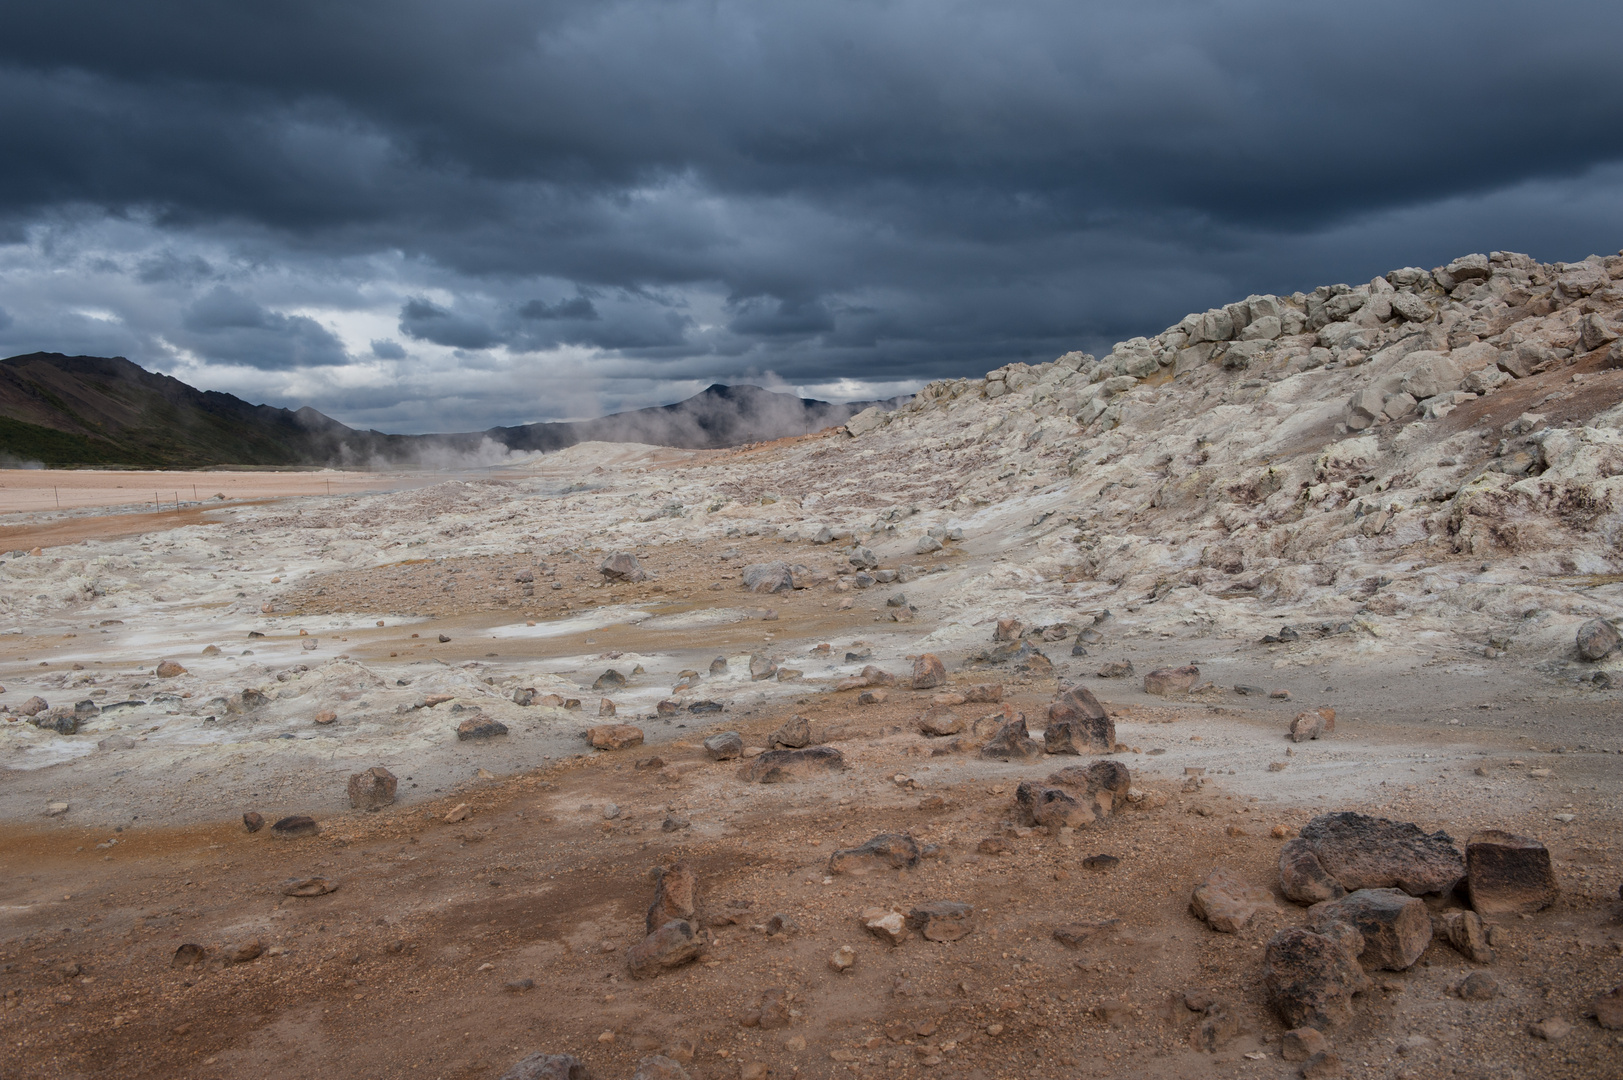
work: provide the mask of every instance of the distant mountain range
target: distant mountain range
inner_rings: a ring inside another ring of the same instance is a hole
[[[250,404],[230,394],[199,390],[169,376],[149,372],[126,359],[36,353],[0,360],[0,458],[51,465],[114,465],[144,467],[257,466],[374,466],[447,465],[497,446],[516,451],[552,451],[585,441],[638,442],[684,448],[717,448],[804,434],[841,423],[871,404],[892,408],[905,399],[837,404],[769,391],[755,386],[713,385],[686,401],[575,422],[540,423],[468,433],[398,435],[353,429],[311,408],[288,409]]]

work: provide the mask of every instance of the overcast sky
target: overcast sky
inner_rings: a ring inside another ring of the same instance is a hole
[[[1109,345],[1251,292],[1287,292],[1500,248],[1566,261],[1623,247],[1623,3],[1539,3],[1065,2],[613,0],[545,3],[522,0],[312,0],[302,3],[0,1],[0,356],[37,350],[123,356],[201,387],[290,407],[309,404],[349,424],[403,432],[467,430],[680,400],[713,381],[749,381],[839,400],[911,391],[924,381]]]

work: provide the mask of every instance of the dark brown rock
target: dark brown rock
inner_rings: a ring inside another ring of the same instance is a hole
[[[979,752],[982,757],[1003,760],[1033,760],[1043,755],[1042,747],[1030,737],[1023,715],[1003,724],[997,733]]]
[[[646,932],[651,933],[672,920],[692,921],[696,919],[698,896],[698,882],[696,874],[682,861],[659,870],[654,899],[646,914],[645,922]]]
[[[1223,868],[1216,868],[1192,891],[1189,907],[1190,913],[1208,924],[1213,930],[1223,933],[1236,933],[1258,914],[1265,913],[1274,914],[1278,911],[1268,890],[1253,885]]]
[[[895,676],[873,665],[867,665],[861,670],[860,677],[866,680],[865,685],[877,687],[894,685],[897,680]]]
[[[316,821],[308,816],[300,815],[293,815],[278,820],[271,827],[272,834],[281,838],[293,838],[313,836],[319,834],[319,827]]]
[[[1465,875],[1464,858],[1446,832],[1427,834],[1414,825],[1350,812],[1339,812],[1317,816],[1301,829],[1300,838],[1309,845],[1324,870],[1347,890],[1396,887],[1411,895],[1450,892]]]
[[[634,555],[627,553],[618,553],[611,556],[600,565],[599,571],[605,581],[635,583],[647,580],[647,575]]]
[[[784,1028],[790,1026],[791,1018],[787,991],[782,988],[770,988],[763,992],[761,1004],[751,1017],[754,1021],[753,1026],[768,1030]]]
[[[186,668],[173,660],[166,660],[161,662],[156,666],[155,675],[160,678],[174,678],[188,673]]]
[[[878,835],[856,848],[836,850],[830,858],[828,869],[831,874],[846,874],[859,875],[874,871],[912,869],[920,860],[920,847],[909,834],[886,833]]]
[[[748,782],[759,783],[779,783],[790,782],[816,774],[842,771],[845,766],[842,751],[825,745],[801,749],[767,751],[750,760],[741,772],[741,778]]]
[[[1131,661],[1125,660],[1121,661],[1106,662],[1097,672],[1098,677],[1107,679],[1131,677],[1134,673],[1134,668]]]
[[[1001,702],[1003,693],[1003,684],[974,684],[963,690],[966,703],[996,703]]]
[[[1465,860],[1466,887],[1473,909],[1482,914],[1532,913],[1549,906],[1558,897],[1559,889],[1551,864],[1549,852],[1539,840],[1496,830],[1483,830],[1468,838]]]
[[[911,687],[916,690],[931,689],[947,683],[947,673],[941,660],[934,654],[924,653],[915,660],[912,674]]]
[[[284,881],[280,887],[282,895],[292,897],[313,897],[325,895],[337,891],[340,883],[337,879],[315,876],[304,878],[295,878]]]
[[[1124,809],[1127,804],[1127,795],[1131,785],[1130,771],[1123,763],[1110,760],[1097,760],[1084,767],[1079,765],[1068,766],[1050,775],[1046,781],[1051,785],[1067,788],[1079,794],[1085,793],[1085,801],[1089,802],[1097,815],[1103,817]]]
[[[590,1080],[590,1075],[585,1065],[573,1055],[555,1055],[534,1053],[519,1061],[503,1074],[500,1080]]]
[[[1214,1002],[1204,1009],[1205,1016],[1190,1033],[1189,1042],[1192,1048],[1205,1052],[1214,1052],[1229,1043],[1242,1032],[1242,1026],[1233,1011],[1224,1003]]]
[[[611,668],[604,671],[593,683],[592,689],[596,691],[612,691],[620,689],[627,685],[627,679],[620,671]]]
[[[1488,942],[1487,934],[1480,917],[1475,911],[1459,910],[1444,913],[1439,921],[1440,934],[1460,953],[1476,963],[1491,964],[1494,959],[1494,953]]]
[[[1280,849],[1279,863],[1282,890],[1289,899],[1300,904],[1314,904],[1322,901],[1338,899],[1346,894],[1346,889],[1323,868],[1308,841],[1298,838],[1287,841]]]
[[[1147,673],[1143,681],[1145,693],[1157,696],[1183,696],[1199,681],[1200,669],[1192,664],[1180,667],[1160,668]]]
[[[263,942],[257,939],[252,939],[237,946],[230,954],[230,961],[234,963],[247,963],[257,959],[265,953],[265,947]]]
[[[1474,1001],[1485,1001],[1493,999],[1498,993],[1497,981],[1490,975],[1484,972],[1472,972],[1459,981],[1453,988],[1455,994],[1463,1000]]]
[[[352,808],[366,810],[376,809],[392,804],[396,798],[398,779],[384,767],[376,766],[349,777],[348,796]]]
[[[800,749],[808,746],[812,740],[809,720],[800,716],[793,716],[768,737],[767,743],[768,749],[784,748],[789,749]]]
[[[1424,902],[1397,889],[1358,889],[1339,899],[1316,904],[1309,912],[1310,927],[1322,933],[1329,922],[1340,922],[1352,926],[1363,937],[1363,947],[1359,954],[1360,961],[1366,969],[1405,970],[1415,963],[1430,943],[1432,936],[1431,920]]]
[[[1357,934],[1343,925],[1331,936],[1292,926],[1273,935],[1266,948],[1264,980],[1272,1005],[1289,1028],[1311,1027],[1324,1030],[1352,1020],[1354,995],[1369,989],[1372,983],[1356,960]]]
[[[207,956],[207,950],[201,945],[193,943],[186,943],[177,947],[172,957],[171,966],[178,967],[194,966],[204,962]]]
[[[1314,1054],[1305,1061],[1298,1072],[1302,1080],[1334,1080],[1344,1075],[1344,1067],[1338,1055],[1331,1051],[1325,1050]]]
[[[1057,831],[1061,827],[1081,828],[1095,821],[1095,816],[1091,809],[1062,788],[1041,786],[1024,780],[1018,786],[1015,793],[1017,811],[1024,825],[1040,825]]]
[[[1335,724],[1335,710],[1329,707],[1300,712],[1292,721],[1289,728],[1289,736],[1292,742],[1299,743],[1305,741],[1318,739],[1333,732]]]
[[[1113,720],[1097,698],[1085,687],[1077,686],[1068,690],[1049,706],[1044,736],[1045,752],[1055,754],[1109,753],[1114,751],[1116,734]]]
[[[243,814],[243,823],[246,830],[250,833],[256,833],[264,826],[265,820],[262,814],[252,811]]]
[[[1281,1039],[1281,1057],[1284,1061],[1294,1063],[1305,1062],[1315,1054],[1328,1049],[1327,1041],[1321,1032],[1311,1027],[1301,1027],[1285,1032]]]
[[[689,921],[676,919],[665,923],[628,951],[627,957],[629,973],[633,979],[648,979],[695,960],[703,950],[703,942]]]
[[[1603,619],[1593,619],[1583,624],[1579,629],[1576,636],[1577,649],[1581,658],[1587,661],[1599,661],[1618,648],[1623,639],[1611,622]]]
[[[974,930],[974,908],[966,904],[948,901],[935,901],[913,908],[908,915],[908,925],[927,940],[939,942],[957,941]]]
[[[457,737],[459,741],[483,739],[506,735],[508,731],[506,725],[481,713],[477,713],[459,722],[457,729]]]

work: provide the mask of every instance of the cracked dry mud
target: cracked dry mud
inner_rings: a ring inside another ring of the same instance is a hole
[[[0,564],[0,740],[0,1077],[497,1077],[530,1052],[574,1054],[598,1077],[630,1077],[645,1056],[667,1052],[693,1077],[1287,1077],[1299,1071],[1262,981],[1266,941],[1310,916],[1280,892],[1279,848],[1317,813],[1354,809],[1466,838],[1492,827],[1548,845],[1561,895],[1544,911],[1487,918],[1494,963],[1474,965],[1438,935],[1407,971],[1378,971],[1328,1045],[1351,1078],[1616,1076],[1623,1036],[1590,1016],[1595,997],[1623,981],[1617,656],[1579,660],[1573,638],[1585,620],[1618,616],[1614,442],[1623,383],[1606,350],[1555,344],[1563,313],[1617,315],[1612,261],[1533,269],[1496,254],[1483,277],[1393,275],[1432,319],[1330,323],[1241,351],[1162,360],[1178,328],[1093,364],[1080,359],[927,387],[913,405],[845,431],[724,452],[588,445],[467,478],[392,477],[390,491],[227,504],[126,536],[83,511],[8,515],[7,542],[45,548]],[[989,715],[1023,714],[1040,744],[1048,703],[1075,682],[1109,709],[1137,799],[1069,834],[1020,826],[1015,788],[1091,758],[983,759]],[[1349,394],[1402,372],[1416,326],[1434,353],[1487,344],[1552,365],[1452,403],[1347,431]],[[643,939],[656,870],[679,861],[697,874],[702,957],[652,979],[631,979],[626,954]],[[779,784],[745,784],[740,769],[794,715],[848,767]],[[1189,913],[1190,892],[1219,867],[1274,898],[1236,934],[1217,934]],[[955,941],[884,941],[862,925],[867,909],[911,911],[940,901],[973,906],[973,929]],[[916,868],[830,875],[832,851],[903,831],[926,851]],[[953,704],[962,734],[926,738],[917,721],[940,695],[999,682],[1002,702]],[[348,808],[347,778],[376,765],[398,777],[398,801],[372,813]],[[606,694],[644,743],[595,753],[584,739]],[[805,566],[802,590],[746,592],[745,567],[778,560]],[[1000,617],[1052,664],[990,663]],[[1146,695],[1145,674],[1192,663],[1201,674],[1186,697]],[[34,725],[21,711],[37,695],[56,717],[90,701],[73,735]],[[614,552],[636,553],[650,580],[606,585],[597,567]],[[912,658],[929,651],[946,662],[948,685],[911,691]],[[746,759],[713,762],[701,742],[722,730],[741,733]],[[1293,717],[1333,707],[1334,730],[1292,743]],[[458,722],[480,714],[508,727],[492,740],[458,741]],[[268,823],[299,813],[317,819],[318,835],[279,840]],[[890,687],[834,689],[870,664],[899,677]],[[798,675],[751,678],[752,654]],[[1434,916],[1466,906],[1459,894],[1426,899]],[[203,947],[200,964],[173,966],[184,944]],[[1308,300],[1272,298],[1310,322]],[[610,667],[626,685],[591,689]],[[1545,427],[1515,430],[1535,406]],[[1128,660],[1132,677],[1096,674]]]

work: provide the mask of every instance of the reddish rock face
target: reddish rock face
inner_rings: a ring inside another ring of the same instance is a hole
[[[1277,913],[1270,891],[1253,885],[1221,867],[1212,871],[1202,883],[1193,890],[1189,906],[1191,914],[1205,922],[1214,930],[1224,933],[1235,933],[1242,929],[1259,913]]]
[[[1157,669],[1144,675],[1144,689],[1146,693],[1158,696],[1180,696],[1188,693],[1199,679],[1199,668],[1193,665],[1187,665],[1182,667]]]
[[[1467,891],[1474,909],[1481,914],[1533,913],[1549,906],[1560,894],[1548,851],[1539,840],[1495,830],[1485,830],[1473,834],[1467,842],[1465,863]]]
[[[742,771],[742,780],[755,783],[785,783],[820,773],[841,771],[845,766],[843,755],[837,748],[823,746],[800,749],[766,751],[750,761]]]
[[[918,657],[914,663],[911,686],[916,690],[932,689],[947,683],[947,673],[941,660],[935,654],[925,653]]]
[[[1274,935],[1266,949],[1264,979],[1272,1004],[1282,1019],[1290,1028],[1311,1027],[1322,1031],[1346,1023],[1353,1018],[1353,996],[1373,986],[1355,957],[1357,933],[1344,926],[1332,936],[1297,927],[1288,928]]]
[[[395,802],[398,783],[397,778],[386,768],[378,766],[350,776],[348,783],[348,796],[352,808],[364,810],[377,809]]]
[[[647,932],[652,933],[672,920],[683,920],[692,921],[696,916],[698,897],[698,880],[696,874],[684,863],[678,862],[662,870],[656,888],[654,900],[647,912],[645,921]]]
[[[949,901],[937,901],[924,904],[912,910],[908,917],[908,925],[928,941],[949,942],[959,940],[974,930],[974,908],[970,905]]]
[[[1310,913],[1310,924],[1321,931],[1329,922],[1341,922],[1353,927],[1362,936],[1363,946],[1358,958],[1364,967],[1398,971],[1407,969],[1417,961],[1432,939],[1432,925],[1425,903],[1396,889],[1362,889],[1337,900],[1323,902],[1314,906]]]
[[[595,749],[610,750],[618,750],[642,744],[644,740],[643,730],[632,725],[620,724],[607,724],[591,727],[588,731],[588,741]]]
[[[1003,724],[997,733],[980,751],[982,757],[1003,760],[1032,760],[1043,755],[1042,747],[1030,737],[1024,718],[1020,716]]]

